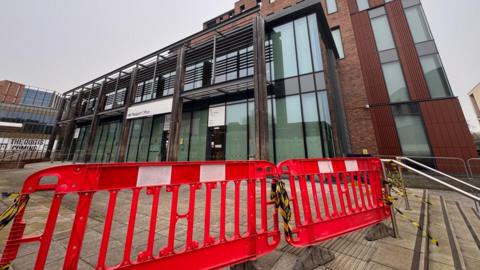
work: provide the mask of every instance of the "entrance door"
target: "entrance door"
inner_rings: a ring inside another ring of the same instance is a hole
[[[209,160],[225,160],[225,133],[226,129],[225,126],[219,126],[217,127],[209,127],[208,132],[207,158]]]
[[[162,136],[161,147],[160,151],[161,157],[161,161],[166,161],[166,158],[169,141],[169,131],[167,130],[168,131],[163,131]]]

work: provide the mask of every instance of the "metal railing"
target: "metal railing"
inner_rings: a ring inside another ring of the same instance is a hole
[[[406,164],[401,160],[405,160],[423,168],[429,171],[437,173],[454,181],[464,186],[468,187],[477,191],[480,191],[480,188],[474,186],[468,183],[457,178],[427,166],[421,163],[406,157],[398,157],[395,159],[382,159],[382,163],[391,162],[402,168],[406,169],[417,174],[422,176],[439,184],[449,189],[467,197],[473,200],[476,208],[476,211],[479,212],[480,197],[477,195],[466,191],[460,188],[450,184],[420,170]]]

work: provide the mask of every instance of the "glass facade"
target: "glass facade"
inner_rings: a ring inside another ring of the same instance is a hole
[[[76,128],[75,132],[76,136],[74,136],[69,152],[73,160],[82,160],[84,159],[87,145],[87,141],[90,130],[90,126],[81,126]]]
[[[156,161],[162,161],[166,160],[166,149],[168,146],[168,130],[169,126],[166,115],[155,115],[157,116],[131,120],[128,145],[127,150],[126,161],[131,162]]]
[[[432,98],[439,98],[444,97],[451,96],[451,92],[448,81],[438,54],[430,55],[420,57],[420,61],[422,66],[425,78],[427,82],[430,94]]]
[[[421,114],[418,104],[401,104],[393,107],[394,111],[395,121],[398,134],[403,154],[409,156],[431,156],[431,151],[428,139],[426,133]]]
[[[376,43],[378,51],[383,51],[395,48],[395,43],[392,35],[387,16],[385,15],[371,19],[371,23]]]
[[[113,162],[117,160],[117,157],[119,146],[121,127],[122,126],[120,121],[112,121],[114,122],[103,123],[98,126],[95,137],[94,143],[90,160],[93,162]]]
[[[54,97],[54,93],[52,92],[34,89],[29,88],[25,87],[23,94],[21,98],[20,104],[41,107],[50,107]]]
[[[394,61],[396,62],[386,63],[382,64],[382,67],[385,80],[390,99],[390,102],[400,102],[409,100],[409,94],[405,82],[401,66],[399,61]]]
[[[268,106],[270,147],[270,160],[279,161],[291,158],[320,157],[328,157],[334,154],[333,148],[332,131],[328,102],[323,71],[323,60],[321,56],[320,38],[315,14],[272,28],[274,29],[269,35],[271,39],[273,52],[272,73],[274,93],[270,98]]]
[[[433,38],[429,28],[421,5],[418,5],[405,9],[405,13],[409,26],[411,32],[415,43],[418,43],[434,39]]]

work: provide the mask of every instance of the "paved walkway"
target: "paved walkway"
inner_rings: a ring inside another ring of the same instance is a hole
[[[414,258],[423,252],[418,246],[418,240],[423,241],[416,229],[408,220],[397,217],[400,230],[400,238],[387,238],[373,242],[366,241],[364,237],[367,230],[358,231],[321,244],[335,253],[336,259],[328,264],[316,269],[411,269]],[[95,194],[88,222],[88,227],[81,254],[79,269],[90,269],[95,267],[102,234],[104,226],[103,222],[108,201],[108,192]],[[47,261],[46,269],[60,269],[63,264],[63,258],[69,238],[77,201],[76,195],[67,195],[63,200],[58,219],[54,237]],[[107,258],[107,265],[113,265],[119,263],[122,257],[130,206],[131,192],[119,192],[111,238]],[[44,226],[44,221],[49,211],[51,192],[32,195],[25,216],[28,221],[27,234],[41,232]],[[293,248],[282,242],[276,250],[260,259],[258,264],[265,269],[291,269],[297,258],[306,250]],[[150,213],[151,198],[142,192],[140,197],[136,228],[133,241],[132,261],[140,251],[144,250],[147,240]],[[33,172],[39,169],[58,164],[41,163],[28,165],[25,169],[0,171],[0,191],[19,191],[24,179]],[[160,204],[157,232],[155,240],[155,250],[157,251],[166,244],[170,204]],[[32,269],[38,245],[31,245],[23,247],[12,267],[16,269]],[[423,190],[411,190],[411,205],[413,210],[405,212],[414,220],[419,220],[421,210]],[[178,248],[185,239],[186,224],[181,222],[177,226],[176,244]],[[437,193],[447,197],[451,200],[458,200],[470,207],[472,203],[448,192],[438,191]],[[453,262],[447,260],[431,265],[433,269],[453,269]],[[2,250],[10,228],[8,227],[0,232],[0,246]],[[180,201],[179,212],[186,212],[188,205],[188,201]],[[233,220],[233,211],[228,211],[226,220]],[[233,231],[233,223],[227,223],[227,233]],[[160,198],[169,197],[169,192],[161,193]],[[3,210],[7,202],[0,202],[0,206]],[[187,194],[188,190],[181,190],[179,194]],[[441,243],[441,248],[448,248],[447,244]],[[472,258],[471,264],[480,263]],[[196,211],[202,212],[204,208],[198,207]],[[403,210],[403,200],[398,207]],[[212,228],[213,233],[218,232],[218,228]],[[228,199],[227,207],[234,200]],[[194,236],[201,229],[195,228]],[[213,198],[212,201],[218,203],[219,199]],[[245,230],[245,221],[240,229]],[[197,201],[205,197],[198,195]],[[480,227],[475,227],[476,231],[480,231]],[[446,236],[436,235],[442,239]],[[241,217],[246,214],[241,211]]]

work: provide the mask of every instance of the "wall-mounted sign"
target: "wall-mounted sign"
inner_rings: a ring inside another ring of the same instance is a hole
[[[19,138],[0,138],[0,150],[15,151],[45,151],[47,148],[49,139],[41,139]]]
[[[215,107],[209,108],[208,123],[208,127],[223,126],[225,125],[225,106],[218,106],[220,107]]]
[[[156,115],[160,114],[171,113],[172,109],[173,98],[169,97],[171,98],[166,98],[150,102],[143,104],[136,105],[129,107],[127,114],[127,119],[139,118],[144,117]]]
[[[73,137],[74,139],[78,139],[80,134],[80,128],[76,128],[74,132],[74,136]]]

